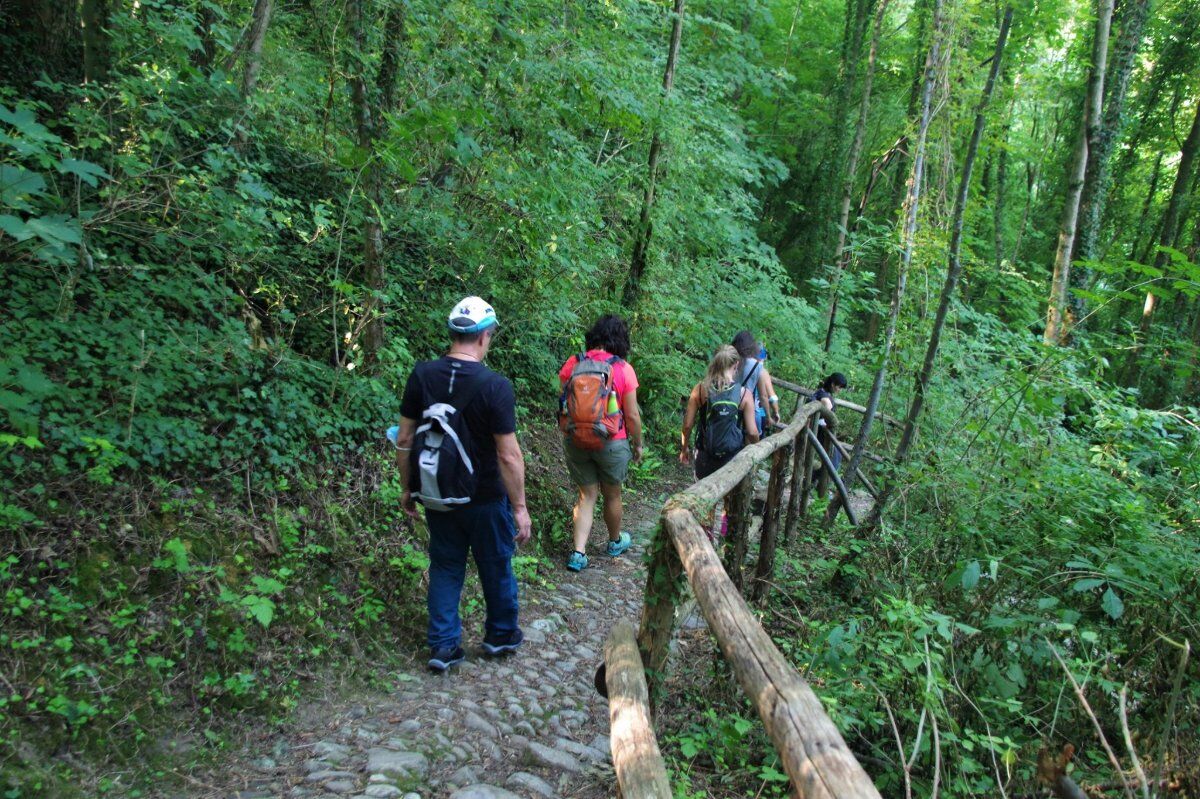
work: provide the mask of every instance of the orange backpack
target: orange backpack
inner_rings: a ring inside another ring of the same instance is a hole
[[[617,397],[613,384],[613,366],[621,360],[615,355],[603,360],[589,358],[585,353],[580,353],[560,399],[560,428],[569,442],[579,449],[590,450],[599,450],[623,428],[623,415],[619,408]]]

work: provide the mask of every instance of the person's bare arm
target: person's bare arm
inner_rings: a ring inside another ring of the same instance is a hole
[[[755,404],[752,393],[744,388],[740,405],[742,411],[744,431],[749,444],[757,443],[760,439],[757,426],[757,422],[755,410]]]
[[[409,489],[410,471],[410,462],[409,458],[414,439],[417,424],[417,420],[401,417],[396,443],[397,450],[396,454],[397,464],[403,489],[401,505],[404,512],[413,517],[417,516],[415,504]]]
[[[768,421],[779,421],[778,404],[770,402],[770,399],[775,396],[772,382],[768,372],[764,366],[760,371],[758,381],[758,395],[762,406],[766,412]]]
[[[690,435],[695,422],[700,402],[700,386],[698,383],[690,393],[684,417],[680,440],[679,462],[686,465],[690,462]]]
[[[637,397],[637,390],[633,389],[623,396],[624,417],[634,461],[636,462],[641,460],[643,448],[643,439],[642,422]]]
[[[525,486],[525,468],[523,454],[515,434],[494,435],[501,478],[509,498],[517,531],[515,543],[522,544],[529,540],[531,533],[531,521],[526,503]]]

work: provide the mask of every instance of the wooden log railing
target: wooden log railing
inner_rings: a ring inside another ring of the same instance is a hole
[[[651,549],[644,606],[637,641],[641,660],[628,657],[628,624],[618,624],[606,644],[606,677],[610,700],[618,684],[629,698],[609,710],[613,717],[612,750],[620,793],[624,797],[671,799],[655,738],[636,683],[644,671],[648,698],[661,696],[664,669],[685,578],[726,662],[757,711],[791,781],[793,796],[805,799],[826,799],[880,796],[868,774],[861,767],[808,684],[780,652],[747,603],[743,587],[755,602],[768,596],[777,539],[787,541],[807,510],[813,458],[820,458],[832,474],[830,458],[813,432],[817,417],[828,413],[820,403],[799,401],[793,419],[780,431],[742,450],[727,465],[667,500]],[[754,475],[759,464],[771,463],[756,567],[749,585],[744,587],[742,573],[752,512]],[[725,564],[720,560],[704,523],[716,504],[728,499],[730,505]],[[836,480],[845,508],[851,507],[840,479]],[[793,385],[775,378],[775,385],[794,390]],[[785,513],[783,506],[784,486],[789,487]],[[632,723],[645,725],[641,730],[628,729]],[[624,714],[618,732],[618,710]]]

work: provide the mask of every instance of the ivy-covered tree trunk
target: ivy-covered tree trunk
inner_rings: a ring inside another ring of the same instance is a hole
[[[1117,22],[1119,28],[1112,67],[1106,80],[1106,93],[1101,124],[1093,128],[1093,137],[1088,144],[1089,152],[1080,204],[1080,227],[1076,239],[1075,253],[1080,260],[1097,258],[1100,232],[1111,184],[1111,168],[1112,154],[1122,130],[1125,113],[1125,102],[1134,65],[1143,40],[1143,33],[1151,0],[1132,0],[1122,5]],[[1085,268],[1077,270],[1071,282],[1079,288],[1089,288],[1092,281],[1091,270]],[[1076,304],[1076,317],[1082,320],[1083,302]]]
[[[858,116],[842,182],[842,191],[837,229],[837,242],[834,252],[833,264],[834,270],[831,281],[824,349],[827,353],[831,349],[836,322],[841,278],[847,265],[846,250],[849,215],[857,170],[863,147],[870,108],[871,95],[883,21],[890,0],[881,0],[877,7],[869,50]]]
[[[622,302],[626,308],[632,308],[636,303],[648,258],[648,251],[652,234],[652,214],[662,148],[661,123],[657,123],[653,134],[648,159],[648,175],[636,232],[630,267],[623,293]],[[663,110],[672,90],[677,60],[680,47],[685,4],[685,0],[674,0],[672,28],[667,60],[662,85]]]
[[[953,214],[946,276],[921,369],[915,382],[913,395],[894,458],[896,465],[905,463],[914,438],[935,363],[945,322],[962,270],[961,249],[966,205],[968,200],[973,168],[985,125],[986,113],[1000,69],[1014,11],[1010,4],[1005,10],[998,35],[989,73],[977,105],[974,123],[963,161]],[[874,505],[868,526],[876,526],[896,484],[890,480]]]
[[[1093,61],[1077,140],[1067,178],[1067,192],[1062,214],[1052,276],[1052,282],[1043,341],[1048,345],[1060,345],[1065,343],[1069,326],[1069,303],[1070,277],[1073,247],[1088,159],[1089,142],[1094,141],[1101,117],[1110,25],[1113,9],[1113,0],[1099,0],[1093,46]]]

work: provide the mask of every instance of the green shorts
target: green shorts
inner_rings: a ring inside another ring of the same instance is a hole
[[[580,450],[568,442],[564,444],[566,464],[573,483],[578,486],[587,486],[599,483],[611,485],[624,483],[633,453],[627,439],[623,438],[608,441],[601,450]]]

